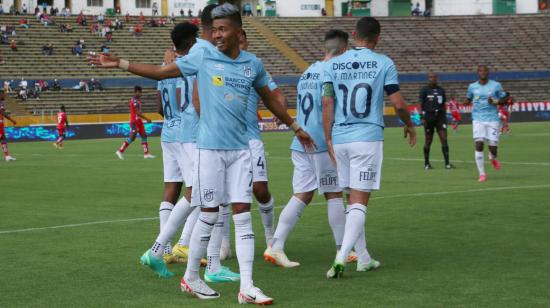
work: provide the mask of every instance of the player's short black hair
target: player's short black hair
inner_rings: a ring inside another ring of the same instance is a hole
[[[324,41],[326,41],[332,39],[337,39],[335,38],[341,39],[346,41],[349,39],[349,35],[347,32],[337,29],[330,29],[325,35]]]
[[[347,48],[348,44],[349,34],[344,31],[337,29],[331,29],[326,33],[324,38],[325,52],[327,54],[335,55],[339,53],[343,49]]]
[[[140,86],[135,86],[134,88],[134,92],[139,91],[141,92],[142,91],[142,87]]]
[[[60,106],[60,111],[61,109],[64,113],[65,111],[65,107],[63,104]]]
[[[356,23],[356,33],[358,38],[371,42],[377,37],[378,37],[381,31],[381,26],[377,19],[373,17],[363,17]]]
[[[212,10],[212,17],[214,20],[219,19],[229,19],[235,24],[239,27],[242,28],[242,20],[241,15],[239,9],[235,6],[227,2],[225,4],[219,5]]]
[[[216,4],[210,4],[203,8],[202,13],[200,17],[201,22],[201,26],[205,28],[211,28],[213,23],[212,12],[213,9],[219,5]]]
[[[171,38],[175,48],[179,50],[183,50],[188,48],[193,38],[196,38],[198,34],[198,27],[193,24],[189,22],[183,22],[176,25],[171,32]]]

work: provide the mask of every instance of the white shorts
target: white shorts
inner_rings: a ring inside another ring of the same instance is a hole
[[[196,143],[183,143],[183,160],[184,167],[183,172],[183,179],[185,183],[185,187],[190,187],[193,185],[194,167],[195,156],[196,148]]]
[[[195,170],[193,179],[192,206],[198,206],[211,208],[226,203],[252,203],[252,167],[250,150],[219,150],[197,149],[195,157]]]
[[[253,178],[253,182],[268,182],[267,168],[267,164],[265,154],[263,141],[254,139],[249,141],[249,146],[251,154],[252,164]]]
[[[473,137],[475,141],[482,141],[486,140],[494,143],[498,143],[499,137],[499,127],[501,123],[497,122],[473,121],[472,125],[473,127]]]
[[[292,151],[292,161],[294,166],[293,181],[293,193],[303,193],[313,191],[317,189],[319,194],[330,192],[340,192],[343,190],[339,187],[336,167],[332,162],[327,152],[311,154],[297,151]]]
[[[368,192],[380,189],[381,174],[381,170],[383,158],[383,141],[375,141],[373,142],[357,142],[341,144],[335,144],[334,147],[337,163],[338,178],[340,186],[345,189],[351,188],[356,190]]]
[[[164,178],[164,182],[183,182],[184,180],[183,173],[184,175],[185,165],[183,157],[183,144],[176,142],[161,142],[162,154],[163,160]]]

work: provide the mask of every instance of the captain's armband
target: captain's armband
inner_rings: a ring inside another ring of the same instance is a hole
[[[329,82],[323,84],[323,96],[334,97],[335,95],[333,84]]]

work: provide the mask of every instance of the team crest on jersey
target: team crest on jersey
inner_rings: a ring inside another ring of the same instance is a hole
[[[216,75],[212,77],[212,82],[214,86],[223,86],[224,84],[222,76]]]
[[[203,192],[203,197],[206,202],[211,202],[213,200],[214,196],[214,189],[204,189]]]
[[[249,66],[244,66],[244,75],[247,77],[251,77],[252,75],[252,68]]]
[[[214,63],[214,68],[218,70],[222,70],[223,72],[224,68],[224,65],[220,63],[216,63],[215,65]]]

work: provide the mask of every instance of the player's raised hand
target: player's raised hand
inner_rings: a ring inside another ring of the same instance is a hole
[[[295,134],[299,141],[302,145],[303,146],[305,151],[309,153],[314,153],[315,149],[317,149],[317,146],[314,141],[309,134],[302,129],[299,129]]]
[[[167,65],[174,62],[176,58],[176,53],[171,49],[166,49],[164,55],[164,64]]]
[[[111,54],[99,53],[94,52],[90,52],[87,59],[89,63],[98,67],[105,68],[114,68],[118,67],[120,59]]]
[[[408,138],[409,145],[412,147],[416,144],[416,132],[414,126],[404,126],[404,138]]]

